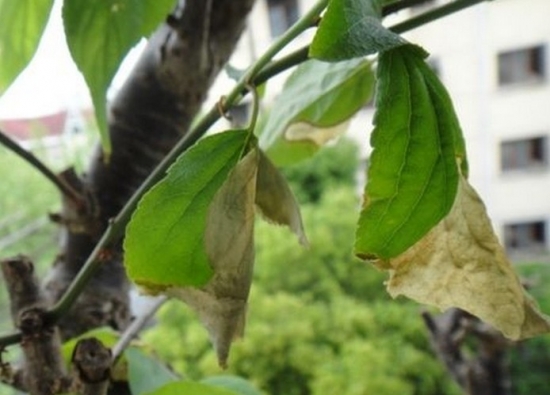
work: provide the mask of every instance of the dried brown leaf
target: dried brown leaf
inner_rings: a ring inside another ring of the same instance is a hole
[[[220,366],[225,367],[231,343],[235,338],[243,335],[247,301],[252,278],[254,255],[254,207],[259,156],[257,149],[253,149],[237,164],[215,196],[210,206],[205,233],[205,246],[214,274],[210,281],[201,289],[188,287],[170,289],[168,293],[181,299],[197,312],[201,321],[208,331],[217,353]]]
[[[264,217],[270,221],[280,225],[287,225],[297,236],[302,245],[307,246],[308,242],[305,234],[299,206],[285,178],[267,157],[263,152],[260,152],[259,165],[257,178],[256,203]]]
[[[533,299],[526,293],[505,254],[494,233],[483,203],[475,191],[465,179],[461,179],[455,203],[450,213],[419,242],[394,259],[375,262],[378,266],[390,272],[390,278],[386,286],[391,296],[404,295],[417,301],[444,309],[452,307],[458,307],[469,312],[503,332],[506,337],[516,340],[530,337],[550,331],[550,319],[540,312]]]

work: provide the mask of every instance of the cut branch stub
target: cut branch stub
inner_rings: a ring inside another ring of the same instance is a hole
[[[57,327],[53,326],[46,318],[46,313],[48,304],[40,289],[39,282],[34,273],[34,265],[26,256],[18,256],[1,261],[2,272],[5,278],[10,298],[10,307],[14,323],[20,330],[22,334],[21,347],[23,351],[25,364],[25,379],[23,385],[32,395],[49,395],[61,392],[68,388],[68,382],[65,375],[65,370],[61,354],[61,344]]]
[[[5,281],[10,299],[10,310],[13,323],[16,324],[20,311],[31,306],[39,304],[45,305],[45,302],[41,294],[38,280],[34,274],[34,266],[28,257],[21,255],[1,260],[1,268]]]
[[[73,381],[72,390],[82,395],[102,395],[106,394],[109,386],[111,367],[111,351],[95,338],[86,338],[80,340],[76,345],[72,356],[73,376]]]
[[[39,307],[32,307],[20,312],[18,319],[18,326],[22,333],[22,338],[21,347],[25,356],[26,380],[26,385],[31,395],[50,395],[65,392],[68,387],[68,380],[66,379],[65,368],[61,354],[61,343],[59,333],[56,327],[49,324],[46,318],[46,309]]]

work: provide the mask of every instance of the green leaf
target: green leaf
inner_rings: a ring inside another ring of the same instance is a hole
[[[133,347],[129,347],[124,353],[126,359],[128,364],[128,381],[132,395],[141,395],[154,390],[168,383],[179,380],[177,376],[159,361],[153,358],[137,348]]]
[[[407,43],[398,34],[394,33],[383,26],[380,21],[380,12],[381,8],[378,0],[332,0],[321,22],[310,48],[310,57],[331,61],[337,61],[360,57],[388,50]]]
[[[169,2],[165,0],[160,1],[148,0],[104,0],[100,1],[78,0],[65,0],[63,7],[63,16],[68,45],[72,56],[79,69],[83,74],[91,94],[104,151],[108,155],[111,150],[111,145],[107,127],[106,92],[120,64],[129,50],[145,35],[150,34],[168,12]]]
[[[289,141],[283,138],[280,138],[271,146],[267,153],[272,162],[281,167],[289,166],[295,164],[311,157],[319,151],[319,146],[313,142],[308,140],[293,141]]]
[[[292,139],[296,141],[310,141],[319,146],[319,134],[325,135],[323,142],[331,137],[322,130],[334,127],[344,122],[354,114],[371,98],[374,78],[370,62],[363,60],[354,60],[336,63],[327,63],[314,60],[310,60],[299,66],[293,73],[286,82],[282,92],[277,98],[267,119],[259,133],[260,146],[265,150],[269,150],[280,138]],[[315,127],[310,129],[309,134],[304,134],[298,139],[288,135],[289,128],[293,125],[299,123],[307,124]],[[341,132],[336,128],[334,137]]]
[[[214,376],[203,379],[201,382],[207,384],[218,387],[224,388],[232,391],[236,394],[243,395],[263,395],[261,391],[254,387],[249,381],[237,376],[222,375],[224,376]]]
[[[0,69],[0,95],[2,95],[34,56],[45,27],[49,18],[50,12],[53,5],[53,0],[0,0],[0,19],[3,21],[0,24],[0,58],[2,62]]]
[[[364,258],[389,258],[397,256],[418,241],[450,211],[456,196],[459,178],[459,170],[457,164],[466,160],[464,145],[459,124],[448,94],[431,69],[424,61],[425,53],[416,46],[404,46],[381,54],[379,59],[376,109],[371,144],[374,148],[368,173],[364,207],[360,217],[355,246],[356,254]]]
[[[240,395],[235,392],[227,389],[196,382],[186,381],[180,381],[167,384],[156,390],[148,393],[148,395],[218,395]]]
[[[239,159],[247,135],[246,131],[234,130],[204,138],[181,156],[168,171],[167,176],[150,190],[142,199],[128,226],[124,243],[126,268],[129,276],[133,281],[153,291],[159,291],[172,286],[202,286],[209,280],[213,272],[204,247],[204,234],[208,208],[215,194]]]

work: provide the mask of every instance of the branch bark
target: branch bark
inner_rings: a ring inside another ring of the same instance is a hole
[[[511,344],[501,333],[478,319],[462,310],[455,308],[437,316],[424,312],[422,316],[429,331],[431,343],[438,357],[446,367],[452,377],[467,395],[511,395],[511,382],[505,355]],[[472,357],[468,357],[467,347],[468,342],[475,347]]]
[[[32,395],[50,395],[62,392],[68,388],[65,368],[61,353],[61,343],[58,328],[45,318],[48,306],[48,302],[41,291],[38,279],[35,275],[33,263],[23,255],[1,261],[1,267],[7,286],[10,297],[10,309],[13,321],[20,330],[22,335],[21,346],[24,357],[23,365],[19,371],[15,370],[10,381],[18,387],[26,390]]]
[[[88,338],[79,340],[75,347],[72,357],[73,377],[73,381],[71,390],[81,395],[106,395],[109,387],[111,367],[111,351],[107,348],[98,340],[94,338]]]

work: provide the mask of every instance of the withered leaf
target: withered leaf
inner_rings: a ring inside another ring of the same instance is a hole
[[[287,225],[297,236],[302,245],[307,246],[308,242],[304,230],[299,206],[285,178],[264,153],[260,151],[259,156],[259,165],[257,178],[256,203],[264,217],[270,221],[280,225]]]
[[[390,278],[387,284],[388,291],[393,297],[402,294],[419,302],[445,309],[451,307],[458,307],[469,312],[503,332],[506,337],[515,340],[527,338],[550,331],[550,319],[540,312],[534,301],[524,290],[492,228],[483,203],[475,191],[464,178],[461,178],[456,200],[449,214],[421,240],[396,258],[375,262],[380,267],[390,271]]]
[[[202,288],[187,287],[171,288],[168,293],[181,299],[197,312],[201,321],[208,331],[212,342],[216,350],[220,366],[225,367],[231,343],[235,338],[243,335],[247,300],[251,284],[254,258],[253,234],[254,228],[254,207],[259,156],[258,148],[254,148],[240,160],[216,194],[209,208],[204,238],[206,251],[214,273],[208,283]]]

